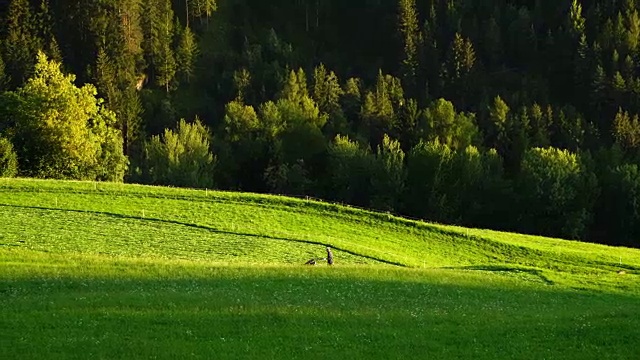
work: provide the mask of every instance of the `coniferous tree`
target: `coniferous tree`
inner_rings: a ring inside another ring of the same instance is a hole
[[[419,20],[415,0],[399,0],[398,5],[398,26],[403,45],[403,56],[400,68],[404,85],[412,96],[416,90],[417,80],[417,74],[419,66],[419,61],[418,50],[422,45],[419,29]]]
[[[443,64],[441,75],[441,79],[446,96],[462,106],[465,108],[470,97],[471,81],[471,77],[476,61],[476,54],[470,39],[465,39],[458,33],[456,33],[448,51],[446,60]]]
[[[187,26],[179,32],[177,49],[175,54],[176,60],[177,74],[181,82],[188,84],[191,82],[195,75],[195,62],[198,55],[197,41],[196,41],[195,36],[191,29]],[[177,26],[176,29],[180,29]]]
[[[506,133],[507,121],[510,110],[509,106],[504,102],[500,96],[495,96],[493,103],[489,110],[489,117],[490,125],[489,123],[488,143],[495,148],[499,147],[500,143],[504,141]]]
[[[63,58],[53,31],[54,20],[50,13],[49,0],[40,0],[40,3],[34,16],[34,29],[42,41],[42,47],[41,49],[51,60],[62,63]]]
[[[8,76],[7,75],[5,71],[5,66],[1,53],[0,56],[0,94],[5,91],[9,82]],[[2,44],[0,41],[0,49],[2,48]]]
[[[542,107],[536,103],[534,103],[528,112],[530,117],[530,127],[531,131],[529,137],[531,140],[531,146],[536,147],[547,147],[550,145],[549,134],[549,125],[546,121],[543,111]]]
[[[314,100],[318,105],[320,111],[328,115],[328,123],[325,129],[331,138],[338,134],[348,134],[348,123],[340,103],[341,97],[345,94],[340,85],[338,77],[333,71],[328,72],[324,65],[321,64],[315,68],[314,73],[312,96]]]
[[[123,138],[124,154],[132,155],[135,144],[141,137],[143,128],[141,116],[142,108],[139,92],[145,85],[147,77],[141,76],[142,72],[143,55],[142,51],[143,37],[141,25],[141,13],[142,9],[140,0],[118,0],[113,7],[105,7],[100,10],[103,15],[104,27],[97,30],[97,41],[99,45],[94,65],[93,79],[100,94],[105,100],[108,108],[116,113],[117,122]],[[141,156],[142,148],[138,145],[138,156]]]
[[[354,124],[356,119],[357,119],[360,111],[362,99],[362,84],[360,79],[356,78],[351,78],[346,81],[343,87],[344,94],[341,99],[341,105],[344,112],[346,116],[350,121],[351,124]]]
[[[217,9],[217,0],[188,0],[188,4],[187,8],[190,14],[194,17],[205,18],[208,24],[209,19],[212,15]]]
[[[234,88],[236,92],[236,96],[235,100],[239,102],[244,103],[247,99],[247,94],[250,90],[251,82],[251,73],[245,68],[235,71],[233,77]]]
[[[503,60],[503,52],[502,35],[498,24],[495,18],[491,17],[486,23],[484,35],[484,49],[486,62],[489,67],[494,68],[498,66]]]
[[[314,71],[314,81],[312,94],[320,109],[322,111],[328,114],[336,114],[341,112],[340,98],[343,94],[343,90],[340,86],[339,81],[336,75],[333,71],[328,72],[324,65],[320,64]]]
[[[568,26],[571,36],[577,41],[584,35],[586,26],[585,25],[585,19],[582,14],[582,7],[581,3],[577,0],[573,0],[569,13]]]
[[[629,113],[620,109],[615,117],[612,130],[613,136],[617,144],[618,144],[624,149],[628,151],[637,150],[640,146],[640,123],[637,115],[631,117]]]
[[[158,35],[159,33],[159,46],[155,55],[156,63],[156,78],[159,85],[164,87],[167,93],[169,92],[171,84],[176,74],[177,66],[174,54],[173,45],[174,28],[173,25],[173,12],[171,9],[171,3],[167,0],[162,0],[160,3],[161,12]]]
[[[36,35],[34,20],[32,12],[30,8],[28,0],[12,0],[9,5],[8,11],[4,18],[7,23],[3,50],[6,70],[10,78],[10,88],[14,89],[20,86],[31,76],[35,62],[37,52],[41,47],[41,41]]]
[[[367,93],[364,98],[361,111],[362,125],[360,130],[362,134],[372,146],[378,146],[382,141],[384,134],[397,135],[398,125],[395,111],[404,101],[404,95],[399,79],[389,75],[385,75],[379,70],[375,88]]]
[[[159,87],[163,88],[168,94],[171,85],[176,73],[177,67],[173,48],[174,30],[174,15],[170,0],[151,0],[143,3],[143,14],[142,21],[144,37],[143,47],[150,70],[151,77]]]
[[[114,63],[110,57],[102,47],[98,52],[96,63],[95,79],[97,87],[106,99],[108,103],[115,103],[118,95],[118,91],[116,74],[116,70],[114,67]]]

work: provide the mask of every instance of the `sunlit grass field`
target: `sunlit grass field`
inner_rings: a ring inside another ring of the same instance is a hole
[[[227,359],[262,358],[501,359],[640,359],[640,250],[424,223],[332,204],[284,197],[100,183],[0,179],[0,359],[85,358],[184,358]],[[337,265],[302,266],[307,259],[325,256],[324,246],[333,246]]]

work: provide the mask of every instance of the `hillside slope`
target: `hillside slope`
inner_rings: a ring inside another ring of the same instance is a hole
[[[338,265],[381,264],[406,267],[455,269],[498,272],[548,284],[561,284],[576,288],[607,288],[625,291],[638,288],[640,269],[640,250],[604,246],[577,242],[424,223],[332,204],[274,196],[90,182],[69,182],[15,179],[0,179],[0,251],[34,251],[56,253],[73,253],[141,258],[176,259],[232,264],[302,264],[311,257],[324,257],[324,246],[334,247]]]

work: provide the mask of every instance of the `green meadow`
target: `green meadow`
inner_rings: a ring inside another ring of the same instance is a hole
[[[273,196],[102,183],[0,179],[0,359],[79,358],[83,359],[180,358],[227,359],[266,358],[399,359],[640,359],[640,250],[426,223],[322,202]],[[307,259],[325,257],[324,246],[333,247],[336,265],[303,266]]]

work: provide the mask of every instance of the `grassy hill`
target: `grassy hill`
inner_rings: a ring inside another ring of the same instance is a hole
[[[640,250],[432,224],[320,202],[271,196],[101,183],[0,179],[0,339],[0,358],[126,358],[137,357],[303,358],[328,355],[332,348],[340,358],[622,358],[639,358],[640,325]],[[301,267],[308,258],[324,256],[324,245],[335,248],[336,266]]]

